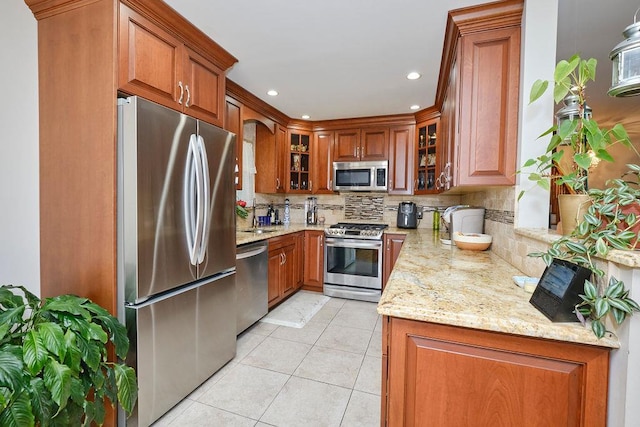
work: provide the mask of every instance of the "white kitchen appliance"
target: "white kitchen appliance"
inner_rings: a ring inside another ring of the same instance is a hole
[[[442,243],[451,244],[452,237],[456,232],[467,233],[484,233],[484,220],[485,208],[481,207],[472,207],[468,205],[457,205],[446,208],[441,218],[444,226],[443,234],[441,239]]]

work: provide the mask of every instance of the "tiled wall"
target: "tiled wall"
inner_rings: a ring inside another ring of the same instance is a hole
[[[403,201],[412,201],[417,204],[418,208],[424,210],[424,218],[418,224],[418,228],[432,228],[432,213],[434,209],[444,210],[448,206],[460,204],[460,195],[406,196],[392,196],[382,193],[360,193],[355,192],[332,195],[316,195],[318,206],[318,218],[324,217],[327,225],[343,221],[358,222],[379,222],[396,225],[398,204]],[[281,194],[256,194],[257,215],[263,215],[266,211],[268,204],[273,204],[282,214],[284,207],[284,201],[286,197],[290,200],[291,223],[304,223],[304,204],[308,196],[291,194],[287,195]],[[238,226],[250,225],[251,213],[247,222],[238,218]]]
[[[485,224],[485,233],[492,235],[493,241],[491,248],[493,252],[528,275],[538,277],[542,274],[545,265],[540,258],[529,257],[528,253],[546,251],[547,247],[545,243],[515,234],[514,227],[515,192],[513,187],[488,189],[482,192],[468,194],[462,197],[462,202],[471,205],[482,206],[486,207]]]
[[[462,204],[485,207],[485,233],[493,236],[491,250],[496,254],[528,275],[539,277],[545,266],[541,259],[529,257],[528,253],[544,251],[548,248],[545,243],[519,235],[514,232],[514,218],[515,200],[514,187],[489,189],[485,191],[460,195],[394,196],[381,193],[342,193],[334,195],[317,195],[319,220],[324,218],[326,226],[342,221],[359,222],[381,222],[391,225],[396,225],[398,204],[403,201],[414,201],[424,212],[424,218],[418,223],[418,228],[432,228],[432,216],[434,208],[442,211],[448,206]],[[272,204],[283,213],[285,197],[290,200],[291,223],[304,223],[304,204],[308,196],[291,194],[256,194],[256,215],[265,215],[268,204]],[[238,227],[250,227],[251,212],[247,220],[238,219]]]

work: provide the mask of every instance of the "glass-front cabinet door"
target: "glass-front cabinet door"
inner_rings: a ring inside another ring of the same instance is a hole
[[[416,147],[417,153],[415,157],[416,165],[416,177],[414,191],[415,194],[425,194],[436,193],[440,190],[436,184],[438,177],[437,173],[439,160],[439,141],[438,125],[439,119],[436,119],[418,124],[417,141]]]
[[[297,192],[308,193],[312,193],[312,186],[310,170],[311,164],[311,132],[289,131],[289,137],[289,172],[288,191],[293,193]]]

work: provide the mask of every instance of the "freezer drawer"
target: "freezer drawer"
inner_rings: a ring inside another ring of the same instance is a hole
[[[136,308],[126,307],[126,313],[131,345],[127,362],[135,368],[138,376],[139,394],[137,405],[126,425],[148,426],[179,402],[235,356],[236,347],[235,312],[236,301],[235,282],[235,272],[225,277],[204,282],[199,286],[157,302],[151,301]]]

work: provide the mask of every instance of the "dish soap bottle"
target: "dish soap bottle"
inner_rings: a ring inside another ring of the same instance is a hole
[[[287,226],[290,224],[290,209],[289,198],[285,199],[284,213],[283,222],[284,225]]]

